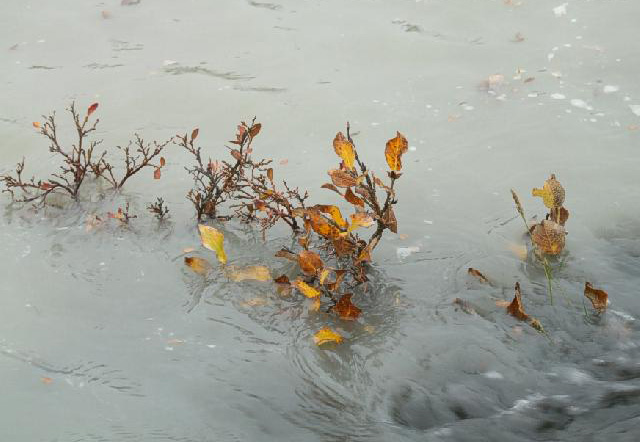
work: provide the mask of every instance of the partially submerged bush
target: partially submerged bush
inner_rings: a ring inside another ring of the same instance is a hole
[[[24,203],[33,202],[43,206],[51,194],[62,193],[77,201],[80,197],[82,185],[89,176],[106,180],[115,189],[121,188],[127,180],[145,168],[152,167],[156,170],[155,174],[159,179],[159,170],[164,164],[164,158],[159,157],[163,150],[171,141],[146,143],[137,133],[134,141],[129,143],[125,148],[117,147],[123,154],[124,171],[121,177],[117,177],[107,156],[109,151],[96,152],[96,148],[101,144],[103,140],[91,140],[91,135],[96,129],[100,119],[91,120],[92,114],[98,109],[98,102],[89,106],[84,116],[78,112],[73,102],[68,109],[75,127],[76,141],[70,145],[65,145],[59,135],[55,112],[44,117],[44,123],[34,122],[33,126],[49,141],[49,151],[57,155],[61,160],[60,171],[45,178],[24,178],[25,159],[17,164],[14,174],[0,175],[0,180],[5,186],[4,192],[10,193],[13,202]]]

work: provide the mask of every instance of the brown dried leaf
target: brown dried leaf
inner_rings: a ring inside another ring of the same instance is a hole
[[[252,138],[255,138],[259,133],[261,129],[261,123],[256,123],[250,128],[249,133]]]
[[[299,253],[298,258],[298,262],[301,269],[305,274],[310,275],[315,275],[324,267],[324,263],[318,254],[314,252],[306,250],[304,250]]]
[[[404,153],[408,151],[408,142],[406,138],[398,131],[396,137],[389,140],[386,145],[385,154],[386,159],[389,166],[392,171],[400,171],[402,168],[401,157]]]
[[[202,258],[194,257],[185,257],[184,260],[185,264],[195,272],[201,275],[206,276],[213,266],[206,260]]]
[[[340,257],[351,255],[356,249],[356,245],[352,241],[347,238],[338,238],[333,240],[333,247],[335,251],[337,256]]]
[[[192,141],[196,139],[198,136],[199,132],[199,128],[194,128],[191,134],[191,139]]]
[[[161,170],[158,166],[157,168],[155,168],[153,177],[155,178],[153,179],[159,180],[161,177]]]
[[[351,188],[347,188],[346,193],[345,191],[344,197],[346,201],[356,206],[360,207],[364,207],[364,200],[355,195],[351,190]]]
[[[166,161],[164,157],[160,157],[160,167],[164,167],[166,165]]]
[[[232,157],[238,161],[242,161],[243,159],[242,155],[239,150],[234,149],[230,151]]]
[[[356,320],[361,313],[361,309],[354,305],[351,301],[352,294],[344,294],[336,304],[332,310],[336,312],[341,319],[350,320]]]
[[[383,221],[390,231],[394,233],[397,233],[397,220],[394,212],[391,206],[390,205],[385,215]]]
[[[333,169],[328,171],[329,176],[331,177],[332,181],[335,186],[345,188],[349,187],[356,186],[357,182],[356,183],[356,178],[347,172],[343,170]]]
[[[551,209],[560,207],[563,205],[565,198],[565,190],[553,173],[545,182],[542,189],[533,188],[532,193],[533,196],[539,196],[543,198],[543,202],[546,207]]]
[[[269,180],[273,183],[273,177],[274,175],[273,168],[269,168],[268,170],[267,168],[267,176]]]
[[[353,144],[346,139],[340,131],[336,136],[333,141],[333,146],[335,151],[337,155],[341,157],[343,161],[346,168],[350,170],[355,170],[354,163],[355,165],[355,150]]]
[[[321,188],[325,188],[331,190],[332,190],[340,195],[343,195],[335,185],[328,183],[326,183],[322,185]]]
[[[519,282],[516,282],[515,289],[515,295],[513,300],[507,308],[507,312],[519,320],[524,321],[528,320],[529,316],[525,312],[522,304],[520,286]]]
[[[544,253],[551,255],[556,255],[561,253],[564,248],[566,232],[563,226],[552,221],[548,220],[544,220],[539,224],[535,225],[531,233],[532,240],[537,247]]]
[[[472,268],[468,268],[468,273],[478,279],[480,282],[485,283],[489,283],[488,279],[479,271],[476,269]]]
[[[560,208],[552,208],[551,211],[550,216],[551,214],[551,220],[561,225],[562,226],[564,226],[569,217],[569,212],[566,208],[562,207],[558,207]]]
[[[591,302],[593,306],[598,312],[602,312],[606,310],[608,303],[608,294],[603,290],[599,289],[595,289],[590,282],[586,282],[584,290],[584,296],[588,298]]]

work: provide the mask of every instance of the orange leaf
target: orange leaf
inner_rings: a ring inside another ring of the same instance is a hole
[[[207,275],[212,267],[210,263],[206,260],[202,258],[194,257],[185,257],[184,260],[185,264],[195,272],[201,275]]]
[[[473,268],[468,268],[468,273],[478,279],[480,282],[485,283],[489,283],[488,279],[479,271]]]
[[[41,382],[45,384],[51,384],[53,381],[53,379],[49,377],[41,377]]]
[[[590,282],[585,282],[584,294],[591,302],[593,306],[597,311],[602,312],[607,309],[608,301],[608,294],[604,290],[598,289],[593,288]]]
[[[94,103],[90,106],[89,107],[87,113],[87,117],[91,115],[92,113],[96,111],[98,107],[98,103]]]
[[[386,159],[389,166],[392,171],[400,171],[402,167],[401,157],[404,153],[408,151],[408,142],[406,138],[399,132],[397,132],[397,136],[389,140],[386,145],[385,154]]]
[[[291,284],[295,287],[304,295],[309,298],[313,298],[317,297],[321,295],[320,291],[314,287],[309,285],[300,279],[297,279]]]
[[[38,122],[33,122],[32,124],[34,128],[39,129],[41,128],[41,124]]]
[[[155,169],[153,177],[157,180],[161,178],[161,170],[159,167]]]
[[[351,302],[352,294],[344,294],[336,304],[333,309],[337,313],[341,319],[350,320],[356,320],[361,313],[361,310]]]
[[[308,209],[306,213],[309,218],[309,221],[312,229],[318,234],[326,238],[330,238],[332,239],[340,237],[340,231],[334,226],[330,225],[326,218],[325,218],[316,210],[312,209]]]
[[[343,187],[343,188],[355,186],[357,185],[356,179],[352,175],[345,171],[337,169],[333,169],[328,171],[334,185],[338,187]]]
[[[363,200],[354,194],[351,190],[351,188],[347,188],[346,193],[345,191],[344,197],[346,201],[356,206],[363,207],[364,207],[364,200]]]
[[[303,272],[308,275],[315,275],[324,267],[324,263],[318,254],[314,252],[306,250],[304,250],[299,253],[298,258],[298,262]]]
[[[347,140],[340,131],[336,136],[333,141],[333,146],[335,151],[337,155],[341,157],[343,161],[346,168],[350,170],[355,170],[354,166],[355,162],[355,150],[353,144]]]
[[[164,157],[161,157],[160,160],[160,167],[164,167],[166,163],[166,161]]]
[[[326,343],[334,342],[339,344],[343,341],[343,337],[339,334],[335,332],[328,328],[323,328],[316,333],[313,338],[316,345],[320,346]]]
[[[270,181],[273,182],[273,168],[269,168],[268,170],[267,168],[267,176]]]

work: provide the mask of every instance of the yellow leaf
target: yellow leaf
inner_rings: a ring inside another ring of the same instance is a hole
[[[296,279],[292,284],[302,293],[309,298],[314,298],[320,296],[321,292],[314,287],[309,285],[300,279]]]
[[[212,227],[200,224],[198,226],[203,246],[210,250],[216,252],[219,261],[224,265],[227,261],[226,255],[223,247],[224,237],[223,233]]]
[[[314,340],[315,344],[319,346],[326,343],[334,342],[339,344],[343,341],[343,337],[339,334],[335,332],[328,328],[323,328],[317,332],[314,336]]]
[[[353,144],[347,140],[340,131],[336,136],[333,141],[333,146],[336,153],[341,157],[344,162],[345,167],[350,170],[354,170],[355,158],[355,152]]]
[[[265,266],[246,266],[248,267],[234,268],[236,267],[231,268],[227,274],[230,279],[236,282],[247,280],[266,281],[272,280],[269,268]]]
[[[386,144],[385,155],[387,162],[389,166],[392,171],[400,171],[402,167],[401,157],[404,153],[408,151],[408,142],[406,138],[399,132],[397,132],[397,136],[389,140]]]
[[[548,208],[552,209],[561,207],[565,199],[565,191],[563,187],[556,178],[553,173],[550,178],[544,182],[543,189],[534,188],[532,191],[532,195],[542,197],[544,205]]]
[[[194,257],[185,257],[184,262],[189,267],[195,272],[202,275],[207,275],[211,268],[211,264],[206,260],[202,258]]]
[[[319,282],[321,285],[325,282],[331,271],[330,269],[324,268],[321,272],[319,276]]]
[[[354,230],[359,227],[369,227],[374,224],[374,220],[371,215],[365,212],[359,212],[354,214],[350,215],[351,220],[351,224],[348,229],[348,233]]]
[[[348,224],[343,218],[341,213],[338,207],[333,205],[316,205],[315,207],[323,213],[330,215],[332,219],[338,226],[342,228],[347,228]]]

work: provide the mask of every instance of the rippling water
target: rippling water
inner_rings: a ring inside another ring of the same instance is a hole
[[[164,139],[200,126],[200,140],[212,156],[221,155],[237,121],[257,115],[264,128],[254,146],[259,154],[289,163],[276,167],[276,176],[312,190],[313,201],[331,201],[331,193],[318,188],[326,180],[323,171],[337,163],[329,141],[350,120],[360,153],[374,169],[384,170],[383,143],[400,129],[410,140],[403,178],[398,182],[400,236],[387,235],[377,250],[369,289],[353,297],[364,312],[359,322],[346,324],[258,282],[231,283],[216,272],[206,280],[183,268],[181,249],[199,245],[192,209],[184,196],[191,184],[183,169],[189,157],[172,148],[161,180],[138,176],[118,195],[95,186],[79,205],[34,212],[2,203],[0,343],[0,439],[15,441],[635,441],[640,440],[640,233],[639,176],[640,98],[637,20],[640,2],[617,0],[526,0],[248,1],[234,0],[150,1],[122,7],[119,2],[41,1],[4,3],[0,17],[0,135],[0,172],[6,172],[24,155],[30,172],[43,175],[57,164],[31,126],[41,115],[75,100],[83,105],[99,100],[100,135],[109,147],[125,143],[135,131],[150,139]],[[568,223],[567,252],[555,267],[554,306],[548,302],[543,269],[511,252],[524,243],[522,222],[516,217],[509,189],[517,189],[529,214],[545,212],[541,202],[527,195],[554,171],[567,190]],[[240,265],[268,263],[274,274],[296,271],[272,255],[292,240],[278,228],[266,240],[231,222],[224,226],[230,262]],[[544,324],[547,337],[506,315],[494,302],[512,298],[514,282],[521,282],[526,310]],[[138,217],[126,229],[112,222],[86,233],[86,214],[111,212],[127,200]],[[586,315],[582,292],[585,280],[608,291],[612,305],[602,318]],[[313,332],[329,323],[347,337],[341,346],[319,348],[312,343]],[[166,198],[171,220],[160,226],[143,208],[157,196]],[[470,279],[466,268],[476,267],[492,280],[489,286]],[[473,306],[471,315],[451,303],[461,297]]]

